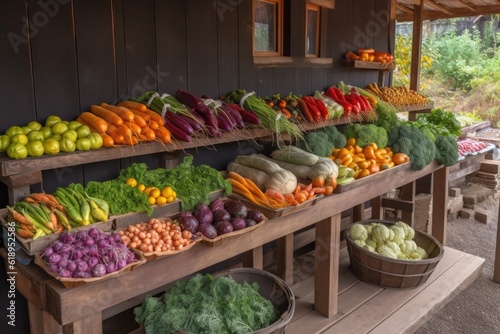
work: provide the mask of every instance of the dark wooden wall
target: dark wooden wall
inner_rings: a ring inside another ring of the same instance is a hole
[[[383,50],[390,49],[388,17],[389,0],[336,0],[336,10],[322,9],[323,20],[321,57],[333,59],[329,64],[308,64],[300,60],[304,57],[305,13],[304,0],[285,0],[291,22],[285,38],[288,42],[290,55],[299,60],[289,65],[277,65],[255,66],[252,54],[251,0],[218,0],[211,1],[189,0],[13,0],[3,2],[0,14],[0,99],[3,103],[0,134],[12,125],[23,125],[32,120],[43,122],[49,115],[56,114],[67,120],[74,119],[91,105],[103,102],[114,103],[132,96],[136,97],[149,90],[173,94],[178,89],[186,89],[198,95],[204,94],[216,97],[238,88],[257,92],[261,97],[278,93],[312,94],[340,81],[361,86],[377,80],[378,72],[340,67],[340,60],[346,51],[362,47],[373,47]],[[60,185],[91,180],[105,180],[116,176],[119,169],[135,161],[145,161],[153,167],[159,163],[156,155],[111,161],[44,172],[43,190],[50,191]],[[232,145],[223,145],[220,149],[230,153],[213,155],[213,150],[196,150],[198,162],[208,162],[218,168],[223,167],[232,154],[240,151]]]

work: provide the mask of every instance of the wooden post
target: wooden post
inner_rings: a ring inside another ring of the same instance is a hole
[[[277,269],[277,275],[283,279],[288,285],[293,285],[293,239],[294,235],[291,233],[281,238],[277,239],[276,255]]]
[[[258,269],[263,269],[263,246],[261,245],[248,251],[244,253],[243,254],[243,266]]]
[[[410,85],[410,89],[417,91],[419,90],[420,68],[420,64],[422,44],[422,30],[423,24],[424,0],[420,0],[418,1],[414,1],[415,5],[414,6],[413,33],[412,45],[411,66]]]
[[[443,167],[433,172],[433,182],[432,180],[433,187],[432,210],[432,235],[444,246],[446,242],[447,210],[448,196],[448,167]]]
[[[341,214],[337,214],[329,218],[323,220],[316,223],[316,242],[315,255],[317,266],[315,276],[315,310],[320,314],[327,317],[331,317],[337,313],[338,307],[338,287],[340,240],[340,232]]]

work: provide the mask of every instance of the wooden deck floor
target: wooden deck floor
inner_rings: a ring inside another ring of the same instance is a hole
[[[377,333],[385,334],[398,333],[412,333],[425,323],[429,317],[435,313],[480,276],[485,259],[450,248],[444,246],[445,252],[443,258],[425,284],[417,288],[411,289],[385,289],[362,282],[355,278],[349,269],[349,262],[347,248],[341,251],[338,313],[329,319],[320,315],[313,310],[314,300],[313,288],[314,284],[313,267],[313,254],[309,253],[297,259],[294,265],[296,271],[293,289],[296,299],[296,305],[294,315],[286,330],[286,334],[323,333],[327,334],[340,333],[346,334]]]

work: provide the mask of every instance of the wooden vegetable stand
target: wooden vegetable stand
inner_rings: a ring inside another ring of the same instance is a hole
[[[434,182],[433,211],[433,234],[443,243],[445,239],[447,188],[447,169],[434,162],[420,171],[412,171],[409,164],[387,171],[385,176],[374,179],[369,186],[353,187],[347,191],[322,198],[313,206],[284,216],[271,219],[264,226],[214,247],[203,244],[199,244],[189,250],[176,255],[156,259],[120,276],[71,288],[66,288],[33,263],[26,266],[17,266],[16,284],[18,290],[28,299],[31,328],[37,328],[42,333],[52,333],[60,330],[61,325],[64,333],[102,333],[102,320],[141,303],[144,295],[157,293],[165,290],[165,285],[237,255],[245,253],[249,255],[247,264],[256,268],[263,268],[262,245],[278,239],[277,259],[279,275],[292,284],[293,260],[293,233],[309,226],[316,226],[316,254],[317,266],[315,284],[315,310],[328,318],[337,312],[339,253],[341,225],[341,213],[350,207],[364,203],[393,189],[415,181],[427,175],[433,175]],[[1,255],[6,257],[5,250]]]

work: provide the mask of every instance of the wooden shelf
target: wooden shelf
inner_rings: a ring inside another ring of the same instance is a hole
[[[342,59],[340,64],[344,67],[348,67],[362,69],[374,70],[385,71],[390,71],[394,69],[394,64],[393,62],[387,63],[373,62],[367,61],[353,60],[347,59]]]
[[[111,160],[138,156],[166,152],[171,152],[200,147],[208,147],[219,144],[234,142],[245,140],[261,139],[274,136],[271,131],[261,128],[251,128],[247,129],[241,129],[225,133],[221,136],[217,137],[202,137],[204,138],[193,137],[191,142],[183,142],[175,141],[166,145],[159,142],[152,142],[140,144],[134,146],[122,145],[111,148],[104,148],[82,152],[62,153],[53,156],[45,155],[41,157],[34,157],[16,160],[10,158],[4,154],[0,156],[0,178],[16,175],[27,174],[40,171]],[[359,122],[359,119],[342,117],[340,118],[314,124],[307,123],[298,125],[301,131],[305,132],[321,128],[332,125],[340,125],[355,122]]]
[[[469,126],[467,126],[462,128],[462,134],[459,138],[463,138],[467,137],[467,134],[473,132],[478,131],[476,130],[481,130],[485,128],[490,127],[490,121],[484,121],[476,123],[475,123]]]

